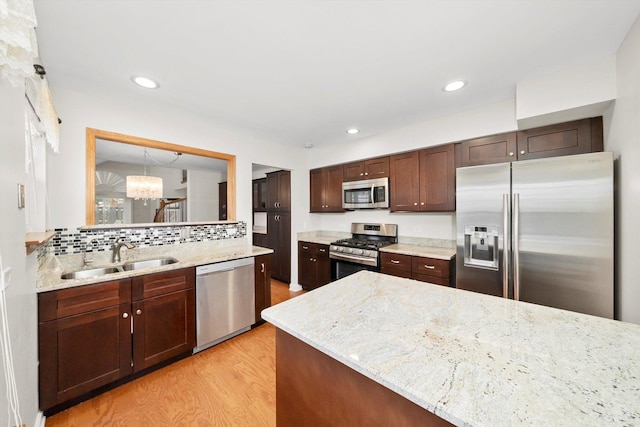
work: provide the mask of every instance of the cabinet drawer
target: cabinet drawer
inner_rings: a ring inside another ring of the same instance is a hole
[[[38,294],[38,314],[39,322],[47,321],[89,312],[119,305],[130,301],[131,297],[131,292],[130,279],[125,279],[98,284],[83,286]]]
[[[448,261],[437,259],[422,257],[413,257],[412,262],[412,273],[417,274],[424,274],[426,275],[444,278],[449,278],[449,268],[450,262]]]
[[[406,271],[410,273],[412,264],[411,261],[411,256],[399,254],[395,254],[383,252],[380,254],[381,268],[389,268],[397,270],[402,270]]]
[[[182,290],[193,288],[195,284],[195,268],[185,268],[183,269],[163,272],[136,277],[132,278],[132,300],[137,301],[142,299],[149,298]]]
[[[416,273],[412,274],[412,279],[417,280],[422,282],[426,282],[434,284],[446,286],[450,286],[450,280],[447,278],[445,278],[433,276],[422,274],[415,274]]]

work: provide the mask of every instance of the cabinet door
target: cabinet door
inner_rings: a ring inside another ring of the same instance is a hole
[[[350,163],[343,165],[343,177],[344,181],[351,181],[364,179],[365,166],[363,161],[358,161]]]
[[[447,145],[431,148],[420,151],[420,211],[455,211],[455,152],[453,143]]]
[[[271,282],[270,284],[271,276],[271,255],[269,254],[255,257],[255,305],[256,323],[262,323],[264,322],[261,317],[261,311],[271,306]]]
[[[322,212],[324,208],[325,202],[325,169],[315,169],[310,171],[310,212]]]
[[[521,131],[517,133],[517,154],[519,160],[533,159],[587,153],[594,151],[602,151],[602,117],[587,119],[564,123]]]
[[[290,171],[279,171],[278,174],[278,191],[279,195],[278,197],[279,201],[278,210],[283,211],[290,211],[291,201],[290,176]]]
[[[364,177],[367,179],[373,179],[378,178],[389,177],[390,173],[390,157],[380,157],[382,158],[369,159],[364,161]]]
[[[258,179],[252,181],[252,196],[253,212],[264,212],[266,209],[266,200],[267,196],[266,185],[266,178]]]
[[[324,193],[324,212],[343,212],[342,203],[342,193],[343,171],[343,166],[333,166],[325,168],[326,174]]]
[[[267,182],[267,198],[266,211],[275,211],[278,209],[279,195],[279,177],[278,172],[267,173],[266,184]]]
[[[419,211],[419,151],[412,152],[396,155],[390,157],[390,211]]]
[[[517,145],[515,131],[510,133],[495,135],[464,141],[458,144],[459,156],[457,167],[471,166],[515,161],[517,159],[516,152]]]
[[[44,410],[127,376],[132,372],[131,359],[131,303],[126,303],[58,319],[39,323],[39,356],[40,408]]]
[[[290,241],[291,237],[290,222],[290,213],[286,212],[272,212],[267,214],[267,222],[269,247],[274,250],[272,261],[272,277],[287,283],[290,283],[291,249]]]
[[[308,242],[298,242],[298,270],[299,274],[298,281],[301,286],[306,289],[312,289],[316,287],[316,262],[314,261],[316,253],[316,245]]]
[[[138,372],[168,359],[191,351],[195,346],[195,292],[193,288],[137,301],[132,303],[133,319],[133,350],[134,372]]]
[[[317,244],[316,267],[316,284],[318,287],[327,284],[331,281],[331,265],[329,255],[329,246],[325,245]]]

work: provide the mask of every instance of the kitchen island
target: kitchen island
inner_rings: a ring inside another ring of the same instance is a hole
[[[400,424],[479,426],[558,425],[569,426],[638,425],[640,419],[640,326],[626,323],[409,280],[366,271],[365,270],[263,311],[262,317],[277,327],[277,425],[287,425],[293,419],[304,417],[307,424],[346,425],[354,420],[343,419],[364,410],[364,414],[355,416],[358,424],[383,425],[385,415],[375,415],[373,421],[368,417],[392,401]],[[312,390],[313,396],[308,396],[304,390]],[[386,390],[384,397],[378,388]]]

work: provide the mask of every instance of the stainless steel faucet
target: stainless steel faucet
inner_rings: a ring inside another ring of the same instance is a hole
[[[83,267],[87,266],[93,262],[95,260],[91,259],[88,259],[87,256],[86,252],[88,247],[89,247],[93,248],[93,244],[98,243],[98,240],[94,238],[89,241],[85,246],[82,251],[82,261]]]
[[[121,238],[118,238],[114,244],[113,249],[113,253],[112,262],[116,263],[121,261],[120,251],[122,246],[124,246],[128,249],[132,249],[135,247],[132,243],[121,240]]]

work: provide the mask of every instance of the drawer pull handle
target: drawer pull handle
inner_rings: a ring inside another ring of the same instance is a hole
[[[261,263],[261,272],[264,273],[265,271],[265,263]]]
[[[326,249],[319,249],[320,252],[326,252]]]
[[[395,260],[392,259],[391,262],[395,264],[399,264],[400,262],[401,261]]]
[[[305,250],[308,250],[310,248],[307,246],[303,246],[301,247]]]
[[[435,269],[435,266],[427,265],[423,266],[428,269],[432,269],[431,270]]]

